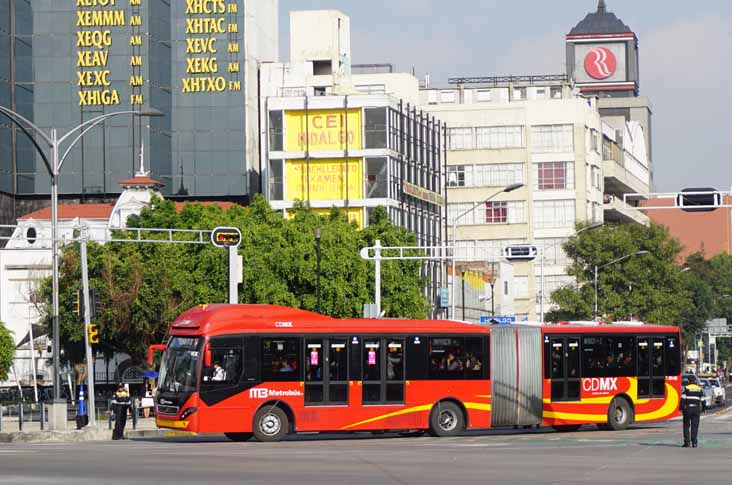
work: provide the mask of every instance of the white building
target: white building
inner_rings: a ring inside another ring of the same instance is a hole
[[[474,260],[478,258],[494,259],[503,255],[506,247],[522,244],[537,246],[540,256],[532,263],[518,263],[514,269],[514,309],[519,318],[538,319],[541,315],[541,277],[543,265],[544,283],[544,312],[548,311],[550,293],[563,285],[573,285],[573,280],[566,275],[567,258],[561,249],[562,243],[575,233],[576,223],[601,223],[606,220],[647,223],[647,218],[623,204],[621,194],[631,192],[648,192],[650,178],[642,131],[635,122],[626,123],[621,130],[602,121],[595,98],[581,96],[564,75],[455,80],[457,85],[446,88],[423,88],[420,95],[423,107],[447,123],[449,136],[447,177],[448,193],[448,222],[491,196],[496,196],[458,220],[456,238],[461,249],[458,259]],[[508,193],[498,193],[511,184],[523,184],[524,188]],[[496,298],[497,313],[508,313],[500,306],[500,292]]]

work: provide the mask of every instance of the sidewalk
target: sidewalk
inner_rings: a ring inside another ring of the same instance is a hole
[[[22,432],[18,431],[18,419],[5,417],[2,423],[2,432],[0,432],[0,443],[23,442],[27,443],[36,442],[65,442],[104,441],[111,440],[112,432],[109,428],[109,424],[106,418],[97,422],[96,428],[86,427],[81,430],[76,430],[75,422],[69,421],[67,430],[61,431],[40,431],[40,422],[24,422]],[[132,420],[128,418],[125,430],[125,437],[133,439],[138,438],[185,436],[192,435],[191,433],[156,428],[155,418],[139,418],[133,431]]]

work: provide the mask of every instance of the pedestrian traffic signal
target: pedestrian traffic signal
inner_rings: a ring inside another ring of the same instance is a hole
[[[98,344],[100,340],[99,337],[99,332],[98,325],[94,323],[90,323],[88,327],[88,338],[89,344]]]

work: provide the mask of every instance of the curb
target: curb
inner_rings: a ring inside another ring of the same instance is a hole
[[[59,431],[16,432],[10,433],[0,433],[0,443],[70,443],[103,441],[111,441],[112,435],[112,431],[108,430],[90,429],[84,429],[82,430]],[[192,436],[196,433],[158,429],[149,429],[147,430],[130,430],[125,432],[125,437],[129,439],[160,438]]]

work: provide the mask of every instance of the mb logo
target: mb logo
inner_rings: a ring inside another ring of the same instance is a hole
[[[249,390],[249,397],[255,399],[266,399],[268,396],[268,389],[264,388],[253,388]]]

